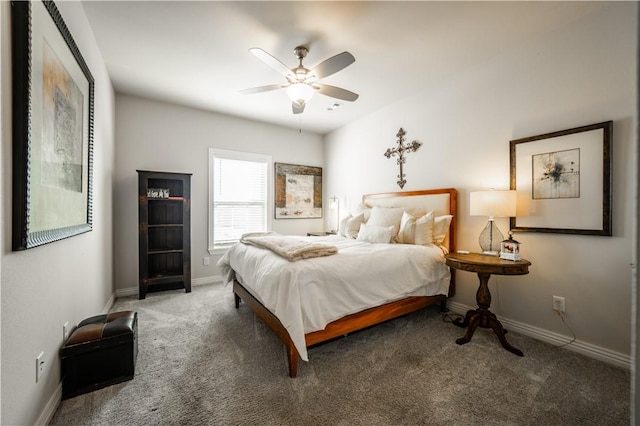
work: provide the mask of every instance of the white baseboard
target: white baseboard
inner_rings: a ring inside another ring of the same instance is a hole
[[[192,279],[192,286],[206,285],[209,284],[222,283],[223,281],[221,274],[216,276],[204,277],[200,278],[196,278]]]
[[[139,286],[131,287],[126,288],[116,289],[115,293],[115,298],[131,296],[137,295],[139,290],[139,289]]]
[[[223,279],[221,275],[216,275],[218,276],[213,276],[197,278],[194,278],[191,280],[192,286],[197,286],[218,283],[222,283]],[[137,286],[124,288],[116,289],[115,294],[115,298],[131,296],[138,295],[139,287]]]
[[[112,294],[108,301],[106,303],[103,309],[102,314],[105,314],[109,312],[113,305],[115,301],[116,297],[115,293],[113,294]]]
[[[617,352],[576,339],[573,343],[567,344],[571,339],[571,337],[546,330],[507,318],[503,317],[497,317],[505,328],[529,337],[549,343],[556,346],[565,345],[566,349],[627,369],[631,369],[631,356]],[[192,286],[204,285],[218,283],[223,283],[222,275],[212,276],[192,279]],[[448,307],[452,312],[464,315],[468,310],[476,308],[455,302],[449,302]],[[115,297],[124,297],[138,294],[138,286],[115,290]],[[109,307],[113,304],[112,300]]]
[[[523,323],[499,316],[498,318],[505,328],[529,337],[549,343],[556,346],[563,345],[567,349],[601,361],[627,369],[631,369],[631,356],[620,353],[588,343],[577,340],[569,344],[566,344],[573,338]],[[455,302],[449,302],[448,307],[452,312],[464,315],[468,310],[476,308]]]
[[[45,426],[49,424],[62,400],[62,382],[60,382],[56,389],[47,403],[44,409],[35,423],[36,426]]]

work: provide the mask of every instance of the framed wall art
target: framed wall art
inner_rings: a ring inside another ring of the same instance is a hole
[[[517,216],[511,218],[511,230],[518,231],[612,236],[612,198],[611,153],[613,121],[589,125],[510,141],[510,188],[517,191]]]
[[[288,164],[282,163],[274,163],[275,169],[275,219],[308,218],[322,218],[322,168],[318,167]]]
[[[13,113],[13,220],[12,250],[25,250],[92,230],[92,187],[94,99],[94,80],[55,3],[38,1],[20,2],[11,2],[12,37]]]

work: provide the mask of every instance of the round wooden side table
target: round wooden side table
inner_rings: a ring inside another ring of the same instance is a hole
[[[501,275],[521,275],[528,274],[531,262],[523,259],[513,261],[501,259],[495,256],[473,253],[464,254],[458,253],[451,253],[446,255],[446,264],[455,269],[477,273],[480,283],[476,295],[477,309],[467,311],[464,320],[454,319],[454,324],[467,329],[464,336],[456,340],[457,344],[462,345],[470,341],[477,327],[490,328],[494,331],[503,347],[509,351],[519,356],[523,356],[522,352],[509,344],[505,337],[506,331],[493,313],[489,309],[491,302],[491,296],[488,285],[489,278],[492,274]]]

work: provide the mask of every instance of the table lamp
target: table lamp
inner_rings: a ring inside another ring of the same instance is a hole
[[[514,217],[516,214],[516,191],[512,190],[492,190],[488,191],[475,191],[470,193],[470,215],[477,216],[489,216],[488,223],[479,236],[479,244],[484,254],[498,255],[501,243],[504,237],[494,222],[494,217]]]

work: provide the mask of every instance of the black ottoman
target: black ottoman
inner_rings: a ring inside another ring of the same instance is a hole
[[[123,311],[87,318],[80,323],[60,350],[61,366],[61,372],[63,379],[62,399],[69,398],[117,383],[133,379],[138,348],[137,329],[137,312],[131,311]]]

